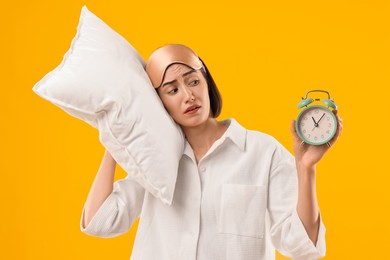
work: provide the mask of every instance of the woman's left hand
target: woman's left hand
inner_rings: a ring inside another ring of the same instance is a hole
[[[331,145],[330,148],[327,144],[319,145],[311,145],[306,143],[302,143],[302,141],[298,135],[296,131],[295,124],[295,120],[291,121],[290,131],[291,131],[293,138],[294,154],[297,166],[303,167],[307,169],[314,167],[321,159],[324,155],[336,142],[339,137],[342,133],[343,126],[342,123],[342,118],[337,115],[338,110],[331,111],[334,113],[337,119],[338,123],[337,130],[335,136],[329,141]]]

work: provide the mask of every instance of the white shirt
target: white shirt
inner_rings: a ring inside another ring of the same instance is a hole
[[[294,157],[275,138],[262,132],[244,129],[233,117],[222,121],[230,126],[225,132],[210,148],[197,165],[191,145],[186,141],[184,153],[179,164],[179,169],[172,206],[166,205],[145,190],[137,183],[129,178],[122,179],[114,182],[114,189],[96,213],[86,228],[82,227],[84,208],[80,221],[81,231],[89,235],[108,238],[120,235],[128,231],[136,219],[141,216],[130,260],[275,260],[275,248],[284,255],[296,259],[316,259],[325,255],[325,228],[320,214],[320,227],[316,247],[310,240],[296,211],[298,184]]]

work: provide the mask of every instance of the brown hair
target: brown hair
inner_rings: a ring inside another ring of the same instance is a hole
[[[204,70],[202,67],[201,71],[206,80],[208,87],[209,96],[210,102],[210,107],[212,114],[212,118],[217,118],[220,114],[222,107],[222,98],[218,89],[206,65],[200,57],[198,57],[203,64]]]

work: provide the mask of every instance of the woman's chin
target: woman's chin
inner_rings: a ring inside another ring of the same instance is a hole
[[[207,117],[202,116],[198,115],[200,116],[192,117],[187,117],[181,118],[180,122],[178,124],[182,126],[182,127],[189,128],[196,127],[206,122],[207,121]]]

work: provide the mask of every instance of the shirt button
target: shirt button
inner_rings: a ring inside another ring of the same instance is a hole
[[[191,231],[190,234],[191,236],[195,236],[195,232]]]
[[[202,172],[203,172],[207,169],[205,167],[201,167],[200,170]]]

